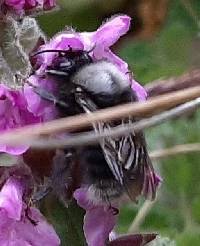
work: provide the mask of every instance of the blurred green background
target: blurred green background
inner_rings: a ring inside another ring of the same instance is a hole
[[[136,28],[137,32],[134,33],[134,23],[130,36],[123,42],[115,48],[116,52],[128,62],[137,80],[143,85],[157,79],[177,76],[194,68],[200,68],[200,1],[196,0],[186,1],[172,0],[167,2],[166,16],[164,16],[158,30],[148,37],[144,38],[139,35],[138,31],[141,27],[139,17],[136,18]],[[158,199],[144,220],[140,227],[140,231],[155,231],[162,235],[170,238],[176,241],[177,246],[196,246],[200,245],[200,165],[199,160],[200,154],[183,154],[154,163],[164,180],[162,186],[159,191]],[[134,13],[131,8],[135,9],[139,1],[125,1],[130,3],[128,8],[123,8],[123,1],[119,0],[114,1],[80,0],[72,1],[62,0],[60,11],[47,14],[38,18],[42,28],[50,38],[54,33],[62,30],[65,26],[70,25],[81,31],[91,31],[96,29],[101,23],[104,18],[112,14],[122,13],[126,9],[128,13],[132,13],[133,22],[134,22]],[[147,139],[150,150],[154,150],[172,146],[178,144],[198,142],[200,138],[200,112],[196,112],[192,117],[178,119],[161,125],[147,131]],[[122,233],[126,233],[129,227],[142,203],[136,206],[132,204],[123,207],[120,217],[117,230]]]

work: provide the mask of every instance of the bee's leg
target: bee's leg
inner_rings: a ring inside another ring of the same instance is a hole
[[[66,72],[52,69],[49,69],[45,71],[47,74],[59,76],[65,76],[65,77],[70,75]]]
[[[38,221],[35,220],[31,218],[31,217],[29,213],[30,212],[30,208],[28,206],[25,210],[25,215],[26,217],[30,222],[33,226],[37,226],[38,222]]]
[[[112,212],[113,215],[118,215],[119,213],[119,209],[115,207],[113,207],[110,203],[109,208]]]
[[[45,180],[43,185],[39,186],[38,186],[36,191],[33,195],[31,199],[32,202],[35,203],[39,202],[41,200],[47,195],[51,192],[58,197],[58,198],[67,208],[69,201],[70,201],[75,190],[78,188],[80,180],[79,173],[79,168],[77,167],[77,163],[74,159],[73,153],[67,150],[63,151],[59,150],[56,154],[53,159],[51,174],[49,178]]]
[[[57,151],[57,153],[53,160],[52,175],[51,174],[52,185],[53,191],[64,204],[66,206],[68,206],[68,204],[72,197],[74,191],[78,188],[77,181],[77,177],[74,176],[78,174],[78,172],[77,163],[74,157],[74,153],[69,150],[69,151],[65,150],[65,152],[61,151]]]
[[[40,185],[37,187],[37,191],[35,192],[34,193],[31,199],[33,203],[36,203],[40,201],[49,194],[52,190],[52,184],[50,179],[47,180],[49,181],[45,181],[44,184]]]
[[[34,92],[38,95],[43,99],[53,103],[55,106],[59,106],[65,108],[69,108],[69,105],[63,101],[62,101],[58,99],[51,93],[39,87],[32,85],[31,85],[33,88]]]
[[[119,213],[119,209],[116,207],[115,207],[112,205],[110,200],[109,197],[105,191],[106,195],[106,202],[108,206],[108,210],[110,210],[112,212],[113,216],[120,214]]]
[[[109,208],[108,209],[112,212],[113,216],[120,214],[119,213],[119,209],[113,206],[112,205],[109,199],[108,200]]]

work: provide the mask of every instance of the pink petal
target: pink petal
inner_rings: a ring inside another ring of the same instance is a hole
[[[54,0],[44,0],[43,6],[44,10],[51,10],[52,8],[56,6],[56,1]]]
[[[99,45],[107,48],[111,46],[115,43],[117,42],[117,40],[129,30],[131,18],[129,16],[125,15],[118,15],[120,16],[113,17],[110,19],[109,19],[97,29],[97,31],[93,33],[92,38],[92,42],[98,46]]]
[[[107,206],[97,205],[94,204],[88,199],[87,190],[83,188],[79,188],[81,189],[76,190],[74,194],[75,199],[76,199],[78,204],[87,211],[86,212],[84,219],[84,232],[88,246],[104,246],[106,241],[108,240],[110,232],[112,231],[116,223],[117,217],[117,215],[114,215],[112,209]]]
[[[142,86],[136,81],[132,79],[131,84],[131,88],[132,86],[133,92],[134,90],[140,102],[141,101],[145,101],[147,97],[147,93],[143,86]]]
[[[31,244],[29,245],[36,246],[46,245],[51,246],[56,246],[60,245],[60,241],[52,226],[49,224],[47,222],[43,216],[39,211],[38,209],[34,208],[30,208],[29,213],[29,217],[37,223],[33,224],[27,217],[23,220],[16,224],[15,229],[18,239],[19,238],[23,239],[24,242],[27,242]]]
[[[11,177],[7,181],[4,185],[0,192],[0,209],[4,209],[7,213],[8,218],[11,218],[16,220],[20,220],[21,216],[22,208],[22,198],[23,190],[22,186],[18,180]]]
[[[3,145],[1,146],[0,147],[0,151],[3,152],[14,155],[20,155],[24,153],[28,150],[29,146],[16,146],[18,147],[14,146],[9,146]]]
[[[24,3],[25,5],[25,0],[5,0],[5,4],[9,6],[15,8],[13,9],[19,10],[23,9]]]
[[[0,132],[3,132],[11,130],[11,129],[20,127],[24,126],[28,124],[33,124],[39,122],[40,120],[39,118],[34,116],[27,108],[27,104],[26,99],[23,93],[23,91],[19,90],[14,90],[7,87],[3,85],[0,85]],[[6,152],[10,154],[17,155],[19,155],[25,152],[29,147],[30,146],[16,146],[0,145],[0,152]]]
[[[99,54],[96,49],[94,52],[94,56],[95,60],[98,60],[105,59],[114,64],[125,74],[129,72],[128,68],[128,64],[119,57],[113,53],[110,49],[105,49],[107,50],[99,50]]]
[[[50,10],[56,6],[56,0],[2,0],[0,4],[0,15],[10,15],[15,18],[18,19],[19,19],[25,16],[26,15],[30,15],[43,10],[43,11]]]
[[[162,178],[155,173],[150,170],[149,167],[146,167],[144,171],[145,173],[143,186],[142,193],[147,199],[153,200],[155,197],[157,188],[158,188],[162,181]]]
[[[27,107],[28,111],[32,113],[35,116],[40,118],[40,121],[45,121],[53,119],[55,119],[56,115],[56,110],[53,104],[53,103],[43,99],[38,95],[36,94],[31,86],[25,84],[24,89],[24,95],[26,99],[27,103]],[[40,78],[39,76],[33,75],[28,79],[30,83],[41,88],[42,90],[42,88],[50,93],[54,93],[54,88],[53,81],[45,79]]]
[[[133,235],[127,235],[121,236],[114,240],[108,243],[108,246],[143,246],[150,242],[156,238],[157,234],[137,234]]]
[[[29,215],[31,219],[35,221],[34,225],[27,217],[23,218],[19,221],[13,220],[7,217],[5,212],[0,210],[0,246],[8,246],[6,245],[13,246],[39,246],[43,245],[54,246],[60,246],[60,240],[52,226],[48,224],[46,220],[36,208],[30,208]]]
[[[36,0],[26,0],[25,3],[25,9],[33,9],[31,8],[36,7]]]
[[[60,245],[60,241],[52,226],[47,223],[47,222],[40,212],[35,208],[29,208],[24,204],[22,200],[23,194],[23,187],[19,180],[11,176],[6,182],[0,192],[0,245],[3,246],[11,245],[16,246],[39,246],[43,245],[56,246]],[[28,217],[26,216],[28,211]]]
[[[84,231],[87,242],[89,246],[104,246],[105,242],[108,238],[110,233],[114,227],[116,223],[116,216],[113,215],[113,211],[110,209],[111,210],[106,210],[102,207],[96,207],[96,208],[86,211],[86,214],[84,220]]]

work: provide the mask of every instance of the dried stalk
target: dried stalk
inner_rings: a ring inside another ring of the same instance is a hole
[[[154,151],[150,153],[150,156],[152,160],[157,160],[170,157],[179,154],[185,154],[189,153],[200,152],[200,143],[191,143],[193,144],[189,144],[177,145],[170,148],[159,150]]]
[[[139,231],[140,226],[143,222],[146,216],[149,212],[153,206],[155,204],[156,200],[152,201],[146,200],[143,204],[142,206],[135,217],[128,230],[129,233],[134,233],[138,231]]]
[[[2,133],[0,140],[0,144],[14,144],[25,143],[25,139],[35,139],[43,135],[53,134],[65,131],[71,131],[83,128],[91,125],[96,122],[103,121],[105,122],[129,116],[129,115],[136,116],[140,116],[140,118],[145,115],[152,115],[159,111],[163,111],[167,109],[190,100],[200,97],[200,86],[197,87],[186,89],[182,91],[172,93],[162,96],[156,97],[145,102],[130,103],[128,104],[114,107],[97,111],[91,114],[81,114],[81,115],[64,118],[41,124],[37,124],[16,129],[9,131],[9,133]],[[193,102],[182,106],[181,108],[177,108],[177,112],[171,113],[171,111],[166,113],[155,119],[153,117],[153,123],[149,124],[149,120],[144,120],[140,122],[142,129],[152,126],[172,117],[167,115],[172,113],[173,117],[183,113],[189,110],[197,108],[199,105],[199,98]],[[128,125],[128,129],[120,129],[121,133],[116,132],[111,134],[118,135],[125,134],[136,128],[135,125],[131,128],[132,127]],[[92,136],[92,142],[95,142],[95,138],[99,140],[99,136]]]
[[[195,8],[191,2],[192,1],[186,0],[180,0],[180,1],[188,13],[192,19],[196,24],[199,29],[200,27],[200,15],[199,17],[198,12]]]
[[[13,139],[9,140],[7,139],[7,143],[17,144],[21,143],[29,145],[36,148],[49,148],[47,149],[56,148],[60,148],[85,145],[97,143],[102,139],[106,137],[115,137],[124,135],[128,134],[133,131],[138,131],[154,126],[172,118],[177,117],[200,106],[200,97],[190,102],[188,102],[175,108],[157,115],[151,117],[146,119],[141,120],[132,124],[126,124],[121,126],[113,127],[112,129],[103,131],[102,133],[97,134],[92,131],[86,132],[79,134],[75,134],[65,139],[32,139],[28,138],[24,139],[22,138],[18,138],[13,141]],[[2,139],[0,139],[0,143],[2,143]]]
[[[151,82],[146,85],[145,88],[147,92],[149,97],[152,97],[160,95],[167,93],[174,92],[180,90],[197,86],[200,84],[200,69],[196,69],[196,70],[191,71],[184,74],[176,78],[162,79]]]
[[[172,156],[178,154],[183,154],[188,153],[199,152],[200,150],[200,143],[194,143],[192,144],[177,145],[175,146],[174,147],[161,150],[154,151],[150,153],[150,156],[152,160],[156,160]],[[129,233],[134,233],[138,231],[141,225],[145,219],[147,215],[150,211],[154,205],[156,201],[150,201],[146,200],[143,204],[130,226],[128,230]]]

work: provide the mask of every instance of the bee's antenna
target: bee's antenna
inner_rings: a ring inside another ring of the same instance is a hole
[[[54,49],[50,50],[41,50],[37,52],[31,54],[31,55],[29,56],[34,57],[40,54],[45,53],[52,53],[50,52],[54,53],[52,52],[57,53],[66,53],[73,50],[71,46],[69,44],[68,47],[70,49],[66,50],[52,50]],[[86,52],[88,53],[92,52],[95,48],[96,47],[96,43],[89,51]]]
[[[57,53],[55,52],[62,53],[66,53],[70,50],[43,50],[39,51],[30,55],[32,57],[34,57],[40,54],[44,53],[48,53],[52,52]]]
[[[87,51],[88,54],[94,50],[96,46],[96,42],[91,49]]]

